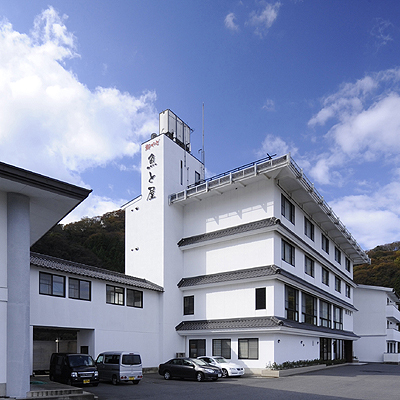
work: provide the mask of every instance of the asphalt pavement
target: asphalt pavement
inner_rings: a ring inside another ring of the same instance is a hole
[[[137,386],[130,383],[115,385],[108,383],[100,383],[98,387],[86,387],[86,391],[94,393],[101,400],[161,399],[170,400],[184,399],[197,400],[212,400],[231,399],[256,400],[260,399],[277,400],[346,400],[350,399],[367,400],[400,400],[400,366],[389,364],[348,364],[339,367],[286,377],[278,378],[264,378],[252,376],[246,376],[239,378],[230,378],[201,382],[175,379],[166,381],[159,374],[146,374],[141,382]]]

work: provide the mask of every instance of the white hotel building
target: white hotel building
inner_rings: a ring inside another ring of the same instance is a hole
[[[166,360],[179,354],[189,356],[222,355],[256,373],[270,364],[292,360],[315,359],[345,359],[351,362],[353,355],[353,342],[357,337],[353,331],[354,296],[353,265],[368,262],[369,258],[288,154],[275,159],[264,159],[210,179],[204,180],[204,165],[190,153],[190,128],[170,111],[160,113],[160,132],[142,145],[142,195],[126,204],[126,274],[149,280],[164,289],[160,312],[160,360]]]
[[[38,333],[45,331],[56,336],[63,332],[77,335],[71,350],[96,355],[109,350],[132,350],[141,352],[144,368],[156,368],[158,364],[176,356],[222,355],[244,366],[248,373],[258,373],[272,363],[321,358],[328,360],[342,358],[352,362],[354,351],[353,343],[359,337],[353,325],[355,284],[353,280],[353,265],[368,262],[368,257],[288,154],[278,158],[262,160],[206,180],[203,163],[190,153],[190,128],[170,111],[160,113],[160,131],[142,145],[142,195],[123,206],[126,214],[125,275],[29,252],[29,247],[89,195],[90,191],[0,163],[0,323],[0,396],[23,398],[29,390],[29,375],[39,364],[47,366],[49,351],[70,350],[57,340],[51,343],[40,342]]]

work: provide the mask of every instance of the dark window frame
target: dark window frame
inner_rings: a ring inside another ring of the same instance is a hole
[[[238,359],[258,360],[259,358],[259,342],[258,338],[239,338],[238,341]]]
[[[255,309],[257,310],[266,309],[266,288],[264,287],[262,288],[256,288],[255,291]]]
[[[302,322],[314,325],[317,325],[317,298],[307,293],[302,292]]]
[[[329,270],[323,267],[322,268],[321,279],[322,283],[328,286],[329,286]]]
[[[333,325],[334,329],[343,330],[343,309],[339,307],[335,306],[333,306]]]
[[[335,247],[335,261],[339,264],[341,264],[341,251],[336,245]]]
[[[294,204],[287,199],[282,193],[281,195],[281,213],[283,217],[284,217],[294,225],[295,223],[295,208]]]
[[[282,239],[281,248],[281,254],[282,260],[293,266],[295,266],[295,247],[288,242],[286,240]]]
[[[65,276],[60,275],[56,274],[52,274],[40,271],[39,274],[39,294],[51,296],[64,298],[66,297]],[[54,277],[58,278],[62,278],[62,294],[58,294],[58,290],[56,289],[60,283],[61,282],[54,282]],[[47,283],[43,282],[42,278],[46,276],[50,278],[50,279],[49,283]],[[44,287],[46,287],[50,290],[43,290]]]
[[[72,299],[88,301],[91,301],[91,281],[83,280],[76,278],[69,277],[68,282],[68,297]],[[88,284],[88,297],[84,297],[83,293],[87,292],[81,288],[83,284]],[[78,289],[71,288],[71,283],[76,282],[77,282],[78,284]],[[76,295],[72,294],[71,290],[77,290],[78,294]]]
[[[314,241],[315,233],[315,228],[313,223],[306,217],[304,217],[304,234],[313,241]]]
[[[342,280],[337,276],[335,276],[335,291],[338,291],[336,292],[341,293],[341,289],[342,283],[341,285]]]
[[[325,301],[321,300],[320,301],[320,321],[319,325],[324,327],[331,328],[331,304]]]
[[[351,289],[350,285],[346,284],[345,287],[345,294],[347,298],[351,298]]]
[[[194,315],[194,295],[190,295],[192,296],[184,296],[183,301],[183,314],[186,315]]]
[[[346,271],[351,272],[351,264],[350,259],[346,257],[345,260],[345,265]]]
[[[115,305],[124,306],[125,304],[125,298],[124,300],[125,294],[125,288],[117,286],[107,284],[106,287],[106,304],[111,304]],[[112,295],[112,298],[109,296]]]
[[[330,244],[329,243],[329,239],[323,234],[321,234],[321,247],[328,255],[329,253],[329,248]]]
[[[126,291],[126,305],[129,307],[139,308],[143,308],[143,291],[132,289],[127,288]],[[130,293],[133,297],[131,298]]]
[[[299,291],[296,289],[290,286],[285,285],[285,309],[286,319],[295,321],[299,321]]]
[[[227,359],[231,359],[231,339],[213,339],[212,342],[212,355],[215,356],[221,356]]]
[[[306,274],[314,278],[315,274],[315,263],[313,259],[306,255],[305,256],[304,262],[305,274]]]
[[[189,342],[189,357],[192,358],[196,358],[202,356],[206,356],[206,339],[190,339]]]

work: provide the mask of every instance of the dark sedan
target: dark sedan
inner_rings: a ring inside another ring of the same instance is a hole
[[[168,380],[172,378],[182,378],[195,379],[200,382],[206,379],[216,380],[223,375],[221,371],[218,367],[211,366],[202,360],[198,359],[186,358],[175,358],[170,360],[165,363],[159,365],[158,371],[160,375],[164,376],[164,379]]]

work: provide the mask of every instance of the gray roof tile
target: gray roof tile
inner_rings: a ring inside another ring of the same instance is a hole
[[[206,241],[211,240],[242,233],[256,230],[261,229],[275,225],[280,223],[280,220],[274,217],[269,218],[240,225],[211,232],[193,236],[181,239],[178,243],[179,248],[180,247],[200,243]]]
[[[120,273],[82,264],[69,261],[49,256],[31,252],[30,259],[31,265],[65,273],[68,273],[88,278],[92,278],[125,285],[132,286],[138,288],[152,290],[162,292],[163,288],[147,280],[130,276]]]
[[[357,338],[359,337],[350,331],[337,330],[293,321],[273,316],[269,316],[267,317],[237,318],[233,319],[209,320],[183,321],[175,327],[176,331],[192,331],[225,330],[248,329],[271,329],[279,327],[285,327],[291,329],[302,329],[310,331],[315,331],[332,335],[334,334],[344,336],[351,338]]]

